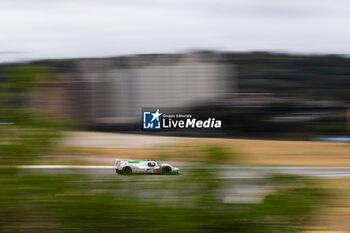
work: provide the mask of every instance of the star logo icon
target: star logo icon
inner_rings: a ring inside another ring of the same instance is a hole
[[[143,129],[160,129],[162,128],[161,123],[161,118],[162,114],[158,108],[156,111],[143,111]]]
[[[163,115],[161,114],[163,113],[159,113],[159,109],[158,108],[156,112],[151,114],[153,116],[151,122],[153,122],[155,120],[159,121],[159,116]]]

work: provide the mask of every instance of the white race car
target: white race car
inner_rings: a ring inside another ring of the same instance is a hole
[[[150,160],[144,160],[138,161],[130,160],[116,159],[115,161],[116,173],[117,173],[121,175],[130,175],[135,173],[142,174],[157,174],[172,175],[179,174],[179,169],[169,164],[165,163],[161,163],[156,161]]]

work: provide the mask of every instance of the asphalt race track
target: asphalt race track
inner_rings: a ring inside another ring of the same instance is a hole
[[[214,166],[210,167],[192,166],[179,166],[179,167],[183,176],[192,169],[216,169],[220,175],[219,178],[225,179],[258,178],[273,173],[293,174],[296,175],[316,177],[350,177],[350,167],[300,167],[278,166]],[[115,172],[114,166],[107,166],[63,165],[19,165],[17,166],[2,166],[2,168],[10,168],[32,170],[40,170],[46,172],[70,173],[85,174],[114,174],[118,176]]]

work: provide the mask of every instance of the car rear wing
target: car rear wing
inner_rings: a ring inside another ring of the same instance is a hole
[[[134,160],[126,159],[122,159],[116,158],[115,161],[115,167],[119,169],[123,167],[124,166],[126,166],[129,161],[133,161]]]
[[[119,158],[115,159],[115,166],[116,168],[120,168],[124,162],[125,162],[129,161],[125,159],[117,159]]]

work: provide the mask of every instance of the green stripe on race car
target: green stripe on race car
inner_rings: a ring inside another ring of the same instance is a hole
[[[128,161],[128,163],[138,163],[147,161],[149,160],[144,160],[140,161]]]

